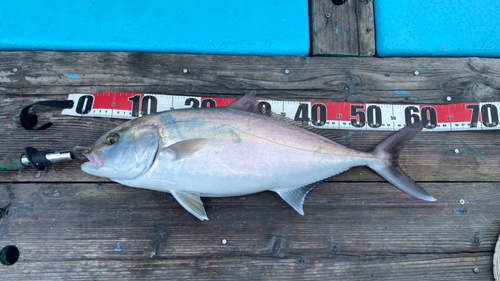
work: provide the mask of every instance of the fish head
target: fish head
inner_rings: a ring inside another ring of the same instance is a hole
[[[84,172],[97,176],[109,178],[113,180],[127,180],[135,178],[148,171],[155,159],[160,143],[160,138],[156,126],[145,123],[135,122],[137,119],[126,123],[108,132],[102,136],[87,150],[83,154],[90,161],[83,164],[81,167]]]

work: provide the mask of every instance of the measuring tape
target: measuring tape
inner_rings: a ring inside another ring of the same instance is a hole
[[[421,120],[425,131],[458,131],[498,129],[500,102],[468,103],[437,105],[403,105],[333,102],[305,102],[291,101],[259,100],[265,109],[313,126],[318,128],[331,129],[363,130],[396,131],[405,126]],[[195,107],[219,107],[226,106],[237,99],[231,98],[218,98],[138,93],[94,93],[90,94],[70,94],[67,100],[74,100],[74,107],[62,110],[62,114],[76,116],[102,117],[130,119],[153,113],[176,109]]]

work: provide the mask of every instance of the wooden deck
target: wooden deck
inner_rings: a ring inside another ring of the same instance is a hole
[[[0,249],[8,245],[16,245],[20,252],[19,260],[11,266],[0,265],[0,280],[142,280],[151,279],[322,280],[491,280],[494,248],[500,231],[500,188],[499,131],[473,131],[467,132],[421,132],[402,152],[400,160],[404,170],[438,200],[431,203],[412,198],[386,182],[368,168],[354,168],[314,188],[307,197],[304,206],[305,216],[300,216],[276,194],[268,192],[240,197],[204,199],[210,221],[200,221],[183,209],[169,194],[126,187],[81,172],[78,161],[56,165],[41,174],[32,169],[0,172],[0,208],[9,210],[0,220]],[[269,99],[428,104],[446,104],[449,96],[453,102],[500,101],[500,60],[469,58],[440,59],[436,58],[402,59],[303,57],[234,57],[167,55],[132,53],[0,53],[0,135],[0,155],[22,151],[27,146],[43,149],[67,149],[77,145],[88,146],[103,133],[124,121],[64,116],[58,110],[35,108],[42,122],[51,120],[55,126],[45,131],[24,131],[18,121],[20,110],[34,101],[64,99],[71,93],[128,92],[235,97],[256,89],[258,95]],[[387,132],[351,132],[339,130],[334,133],[344,137],[355,148],[367,151],[391,133]],[[487,161],[483,161],[465,147],[461,140],[476,149]],[[63,74],[79,75],[76,80]],[[393,91],[408,91],[404,96]]]
[[[311,54],[315,56],[375,56],[375,36],[374,11],[373,0],[348,1],[340,0],[327,1],[317,0],[310,0],[310,18],[311,40]]]

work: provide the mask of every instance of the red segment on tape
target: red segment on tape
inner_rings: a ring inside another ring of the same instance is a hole
[[[232,102],[236,100],[235,98],[210,98],[202,97],[201,99],[203,104],[203,100],[205,100],[209,99],[214,101],[217,107],[222,107],[227,106],[232,103]]]
[[[140,102],[141,102],[144,95],[143,93],[116,93],[114,101],[114,105],[113,109],[118,110],[124,110],[131,111],[133,107],[134,102],[139,103],[137,108],[140,108]],[[134,97],[138,97],[136,98],[134,100]]]
[[[477,107],[479,107],[479,103],[468,103],[466,104],[453,104],[449,105],[450,111],[450,115],[453,116],[453,120],[450,122],[462,122],[466,123],[471,122],[472,118],[474,104]],[[477,121],[481,121],[481,117],[480,115],[478,116],[479,120]]]
[[[272,105],[272,111],[319,128],[369,130],[396,130],[419,120],[423,122],[425,130],[441,131],[466,130],[500,129],[499,122],[500,117],[499,113],[500,103],[496,102],[484,103],[472,103],[433,105],[421,105],[411,104],[405,105],[375,104],[336,102],[317,102],[281,101],[262,101],[267,102],[266,106]],[[63,114],[78,116],[93,116],[130,119],[144,115],[171,109],[194,107],[222,107],[227,106],[237,99],[231,98],[192,97],[136,93],[115,93],[104,92],[89,94],[70,94],[69,98],[75,101],[74,108],[63,110]]]
[[[365,114],[362,116],[366,116],[366,105],[364,104],[348,104],[350,117],[347,121],[349,121],[354,118],[358,120],[356,121],[360,121],[360,114],[357,114],[357,112],[362,112]]]
[[[323,104],[326,108],[326,114],[327,120],[331,121],[338,120],[337,115],[338,110],[336,110],[337,106],[338,103],[334,102],[311,102],[311,107],[312,107],[316,104]],[[317,114],[320,115],[321,107],[317,107],[316,110],[318,111]]]
[[[345,121],[350,121],[351,119],[351,113],[350,115],[351,109],[351,105],[347,103],[338,103],[334,106],[337,107],[338,107],[336,116],[336,120]]]
[[[419,110],[420,108],[421,119],[424,120],[431,120],[435,122],[436,124],[439,123],[444,123],[451,122],[447,119],[448,113],[448,106],[446,105],[439,105],[441,106],[433,105],[420,105]]]
[[[452,116],[450,113],[449,109],[449,105],[432,105],[432,106],[437,112],[437,122],[440,123],[446,123],[451,122]]]
[[[106,92],[102,93],[96,93],[92,94],[94,97],[94,102],[92,108],[95,109],[112,109],[112,105],[114,101],[115,93],[111,93]]]

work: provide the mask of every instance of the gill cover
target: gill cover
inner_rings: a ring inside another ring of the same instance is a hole
[[[148,170],[151,166],[158,150],[159,140],[157,129],[151,125],[139,125],[137,126],[131,126],[126,129],[117,128],[117,130],[109,133],[101,137],[91,148],[90,156],[87,156],[91,162],[102,162],[100,166],[93,165],[88,162],[82,165],[82,170],[93,175],[119,180],[126,180],[135,178]],[[110,136],[118,134],[118,138],[112,137],[112,143],[110,143]],[[99,161],[93,160],[92,157],[99,158]]]

